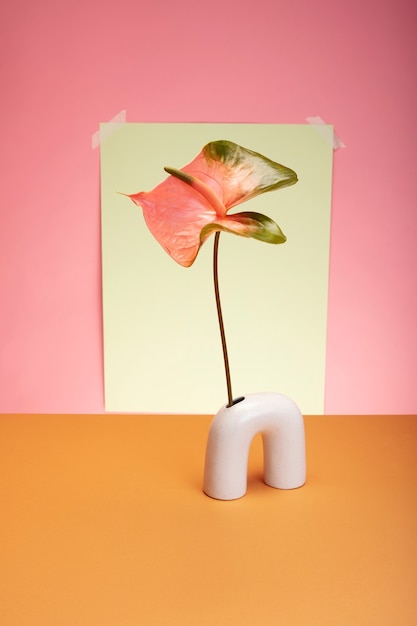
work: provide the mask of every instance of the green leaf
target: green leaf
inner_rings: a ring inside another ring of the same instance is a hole
[[[271,219],[265,215],[253,212],[243,212],[229,215],[222,219],[204,226],[200,233],[200,240],[202,244],[213,232],[222,231],[245,237],[252,238],[268,243],[275,244],[280,244],[286,242],[286,237],[276,223]]]

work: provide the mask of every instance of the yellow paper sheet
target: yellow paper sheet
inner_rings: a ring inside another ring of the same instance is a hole
[[[275,391],[290,396],[305,414],[321,414],[324,410],[327,304],[330,236],[333,126],[320,126],[321,134],[312,125],[214,124],[143,124],[129,123],[110,129],[105,124],[106,135],[101,144],[101,181],[105,402],[106,410],[121,412],[213,414],[228,401],[214,295],[212,273],[213,235],[203,246],[193,266],[187,269],[175,263],[152,236],[144,221],[141,208],[119,192],[130,194],[150,190],[166,178],[163,166],[181,168],[192,160],[207,142],[222,139],[230,140],[295,170],[300,180],[296,185],[264,194],[240,205],[233,211],[254,211],[265,214],[277,222],[287,237],[286,244],[273,245],[225,233],[220,236],[219,259],[219,278],[234,397],[254,392]]]

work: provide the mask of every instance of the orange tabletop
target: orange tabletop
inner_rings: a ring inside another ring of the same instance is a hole
[[[1,520],[0,623],[4,626],[256,626],[266,624],[289,626],[416,626],[417,616],[417,416],[311,416],[305,418],[307,442],[307,484],[294,491],[275,490],[262,483],[262,441],[256,437],[251,450],[247,496],[231,502],[211,500],[201,490],[205,447],[210,417],[196,416],[107,415],[0,415],[0,474]]]

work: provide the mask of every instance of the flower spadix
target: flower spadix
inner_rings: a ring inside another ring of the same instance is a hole
[[[253,212],[226,213],[233,207],[260,194],[297,183],[297,176],[294,171],[259,154],[226,140],[209,142],[192,162],[178,170],[170,167],[163,168],[170,176],[152,190],[129,195],[133,202],[142,207],[146,223],[152,234],[173,259],[185,268],[192,265],[202,244],[214,231],[223,231],[275,244],[283,243],[287,239],[277,224],[267,216]]]

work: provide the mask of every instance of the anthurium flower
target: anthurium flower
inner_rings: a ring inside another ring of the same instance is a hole
[[[187,267],[192,265],[202,244],[214,231],[223,231],[276,244],[285,242],[286,238],[276,223],[267,216],[253,212],[227,213],[229,209],[264,192],[297,183],[297,176],[294,171],[267,158],[260,154],[244,148],[230,141],[221,140],[208,143],[193,161],[179,170],[167,167],[163,169],[171,175],[151,191],[129,195],[133,202],[142,207],[145,220],[150,231],[172,258],[181,265]]]

